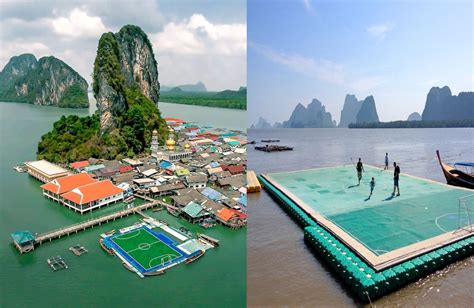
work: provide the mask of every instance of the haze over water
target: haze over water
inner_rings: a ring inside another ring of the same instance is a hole
[[[361,157],[364,163],[377,166],[383,166],[385,152],[389,152],[390,164],[395,160],[400,163],[402,172],[446,183],[436,158],[435,149],[440,150],[443,161],[451,163],[458,161],[474,161],[474,153],[472,147],[474,139],[474,129],[301,129],[249,130],[248,140],[281,139],[280,145],[294,146],[294,151],[269,153],[255,151],[252,145],[248,147],[249,170],[255,170],[258,174],[351,164]],[[359,304],[349,292],[338,277],[314,256],[303,241],[303,230],[264,192],[257,194],[249,194],[248,253],[248,306],[266,305],[351,306]],[[376,305],[413,305],[414,300],[420,306],[470,306],[474,300],[472,280],[474,273],[474,257],[470,257],[376,301]],[[403,195],[403,181],[399,187]]]

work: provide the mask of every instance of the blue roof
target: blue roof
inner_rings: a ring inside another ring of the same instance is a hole
[[[209,187],[205,187],[201,192],[201,194],[214,201],[219,201],[225,198],[225,196],[219,192]]]
[[[474,167],[474,163],[466,162],[457,162],[453,165],[457,166],[472,167]]]
[[[215,168],[221,165],[217,162],[212,162],[209,164],[211,168]]]
[[[247,195],[243,195],[240,197],[238,202],[242,205],[246,207],[247,205]]]
[[[165,169],[168,168],[173,165],[171,162],[165,160],[161,160],[163,161],[160,161],[159,165],[160,167]]]
[[[22,244],[34,241],[34,235],[30,232],[25,230],[23,231],[17,231],[11,234],[12,239],[19,244]]]

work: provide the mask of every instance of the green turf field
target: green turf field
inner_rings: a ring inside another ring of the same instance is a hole
[[[146,270],[181,256],[182,255],[168,246],[152,234],[143,229],[139,229],[113,238],[112,241],[123,250]]]
[[[327,168],[270,174],[271,178],[278,184],[301,200],[314,210],[324,216],[378,255],[455,230],[460,226],[467,226],[469,219],[474,220],[474,212],[459,212],[459,198],[472,195],[471,191],[441,184],[405,175],[400,175],[400,184],[401,196],[392,196],[393,186],[393,170],[386,171],[366,165],[361,185],[357,185],[356,171],[353,165],[341,167]],[[369,182],[374,176],[376,183],[373,195],[369,198]]]

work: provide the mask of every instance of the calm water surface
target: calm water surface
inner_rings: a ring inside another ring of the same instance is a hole
[[[219,226],[205,232],[221,241],[221,246],[208,251],[203,258],[189,265],[183,264],[167,271],[166,275],[142,279],[123,268],[118,259],[107,255],[98,244],[99,234],[114,229],[125,227],[139,220],[132,216],[61,239],[43,245],[32,253],[20,255],[11,243],[10,233],[16,230],[29,230],[33,232],[43,232],[117,210],[122,206],[117,204],[82,216],[42,197],[39,182],[26,175],[15,172],[12,168],[16,163],[35,159],[36,146],[40,136],[50,130],[54,121],[64,114],[88,115],[89,110],[75,110],[15,103],[0,103],[0,307],[83,307],[112,306],[117,307],[202,306],[219,305],[233,307],[245,307],[246,277],[246,229],[235,231]],[[181,224],[193,231],[203,232],[202,228],[177,219],[166,213],[147,211],[149,215],[161,218],[178,228]],[[68,270],[53,272],[46,263],[47,257],[61,255],[69,266]],[[190,121],[200,121],[190,113],[187,117],[173,113],[173,106],[179,106],[182,110],[182,105],[163,104],[163,116],[183,117]],[[74,256],[67,248],[78,243],[84,245],[90,252],[80,257]],[[208,108],[211,116],[214,108]]]
[[[280,144],[295,147],[292,152],[267,153],[256,151],[252,147],[248,147],[249,169],[262,173],[288,171],[312,168],[351,164],[351,158],[355,161],[360,156],[366,164],[383,166],[385,152],[389,152],[390,160],[399,162],[403,173],[404,172],[442,182],[446,182],[435,157],[435,150],[439,149],[445,162],[466,161],[474,161],[474,129],[367,129],[360,130],[338,129],[279,129],[277,130],[249,130],[247,139],[259,141],[268,138],[281,140]],[[287,306],[349,306],[360,305],[335,275],[314,257],[303,241],[303,230],[264,192],[249,195],[248,251],[247,292],[249,306],[269,305]],[[474,257],[470,257],[374,302],[378,306],[450,306],[469,307],[474,301]]]

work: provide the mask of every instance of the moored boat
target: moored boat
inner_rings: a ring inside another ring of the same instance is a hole
[[[188,264],[198,259],[203,255],[204,255],[205,251],[206,250],[199,250],[199,251],[187,259],[186,259],[185,263]]]
[[[111,249],[107,247],[106,246],[103,242],[103,239],[100,239],[99,241],[100,245],[108,254],[113,255],[114,255],[114,251]]]
[[[142,274],[145,276],[153,276],[165,274],[165,271],[163,270],[157,270],[157,271],[145,273]]]
[[[462,171],[456,168],[456,166],[462,166],[468,168],[474,168],[474,163],[460,162],[454,163],[454,167],[444,163],[442,161],[438,150],[436,150],[437,157],[446,180],[448,185],[458,186],[467,188],[474,189],[474,176],[472,173]]]
[[[198,239],[204,242],[211,244],[213,246],[219,246],[219,240],[218,240],[207,235],[198,233]]]
[[[135,270],[126,263],[124,262],[122,262],[122,265],[128,270],[132,272],[135,272]]]

